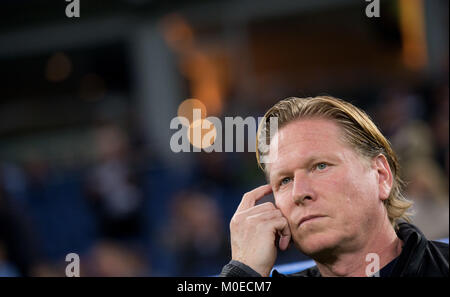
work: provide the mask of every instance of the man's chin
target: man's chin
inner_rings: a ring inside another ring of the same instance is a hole
[[[336,242],[326,234],[322,233],[318,233],[314,234],[311,234],[307,236],[303,236],[300,240],[296,240],[296,247],[304,254],[312,258],[318,255],[322,255],[323,253],[327,253],[331,250],[336,246]]]

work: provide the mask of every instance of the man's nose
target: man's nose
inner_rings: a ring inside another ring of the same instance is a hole
[[[294,174],[294,178],[292,190],[292,197],[295,204],[304,204],[308,202],[308,201],[312,201],[315,200],[315,196],[310,179],[306,174],[299,172]]]

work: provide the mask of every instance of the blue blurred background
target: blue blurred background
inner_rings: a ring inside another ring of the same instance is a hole
[[[126,0],[94,1],[80,0],[80,17],[67,18],[65,12],[68,1],[4,0],[0,2],[0,276],[64,276],[66,253],[80,254],[82,276],[192,276],[217,274],[230,257],[228,224],[243,194],[265,182],[253,152],[172,152],[169,141],[176,131],[169,129],[170,121],[178,114],[180,104],[189,98],[201,100],[209,117],[259,117],[276,102],[288,96],[313,96],[327,94],[345,99],[366,110],[389,139],[400,156],[407,197],[415,201],[416,215],[412,221],[431,239],[448,238],[449,114],[448,56],[448,0],[380,0],[380,17],[366,17],[366,6],[370,3],[362,0],[262,0],[198,1]],[[292,249],[279,255],[277,265],[308,259],[303,254]]]

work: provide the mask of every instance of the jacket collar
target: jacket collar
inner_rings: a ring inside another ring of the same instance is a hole
[[[405,222],[403,222],[398,225],[397,235],[404,243],[401,254],[399,255],[398,260],[392,272],[391,276],[406,276],[419,275],[420,270],[422,261],[426,248],[427,244],[427,240],[421,231],[415,226]]]

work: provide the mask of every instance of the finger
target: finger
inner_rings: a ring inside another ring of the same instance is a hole
[[[280,236],[279,242],[279,246],[282,251],[288,250],[287,249],[289,246],[290,241],[291,237],[290,235],[288,236]]]
[[[288,248],[291,237],[291,233],[288,222],[287,222],[286,218],[282,217],[282,218],[276,220],[275,224],[275,228],[276,228],[279,235],[280,235],[279,242],[279,248],[284,251]]]
[[[271,202],[266,202],[244,210],[243,210],[238,213],[244,216],[249,216],[264,212],[270,211],[277,210],[276,206]]]
[[[247,216],[247,219],[254,222],[263,222],[269,220],[275,219],[282,218],[282,214],[280,210],[276,209],[272,210],[271,210],[254,214],[254,215]]]
[[[257,201],[266,195],[272,192],[272,188],[270,185],[266,184],[266,185],[261,186],[245,194],[244,195],[238,207],[237,211],[241,211],[249,208],[255,206],[255,202]]]

